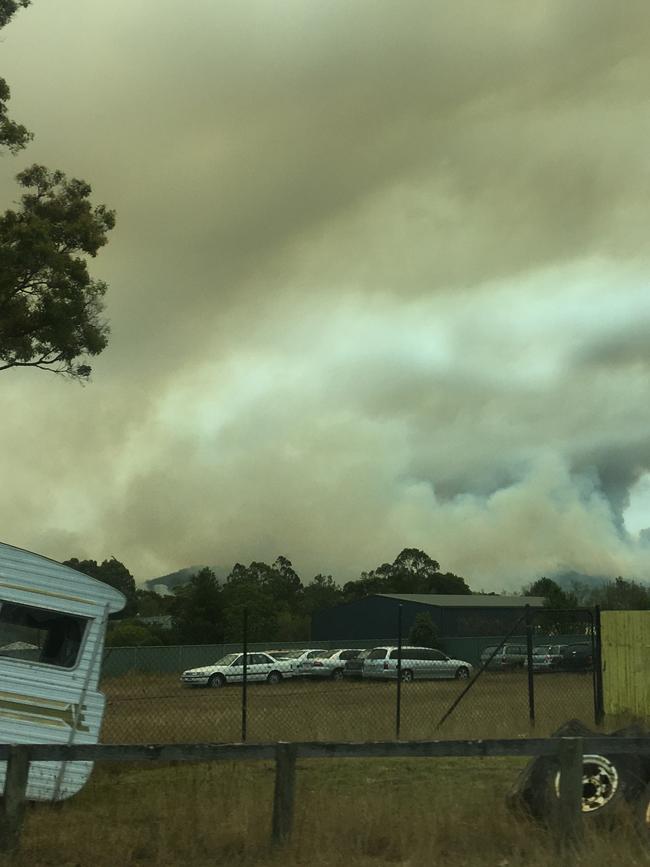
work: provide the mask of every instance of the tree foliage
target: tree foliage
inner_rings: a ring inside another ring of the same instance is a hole
[[[421,550],[412,548],[405,548],[398,555],[392,564],[384,563],[368,573],[364,572],[359,579],[345,583],[343,590],[346,601],[352,601],[374,593],[456,594],[461,595],[470,594],[471,590],[462,577],[449,573],[441,573],[439,563]]]
[[[126,607],[115,615],[119,619],[129,617],[137,611],[137,597],[135,579],[126,566],[114,557],[104,560],[100,565],[94,560],[82,560],[75,557],[63,562],[63,564],[109,585],[123,593],[127,600]]]
[[[248,637],[250,641],[297,640],[308,637],[308,622],[303,609],[303,591],[302,582],[288,559],[280,555],[272,565],[256,561],[247,566],[237,563],[227,578],[223,589],[225,605],[225,632],[227,641],[240,640],[242,632],[244,610],[248,610]]]
[[[0,146],[8,149],[12,154],[25,147],[32,137],[27,129],[9,118],[7,103],[10,98],[10,90],[5,80],[0,77]],[[27,7],[31,0],[0,0],[0,29],[7,25],[19,7]]]
[[[177,588],[172,613],[180,643],[221,643],[224,639],[223,614],[223,597],[221,589],[214,572],[206,567],[193,576],[188,584]]]
[[[437,648],[440,647],[439,635],[429,612],[422,612],[417,614],[409,633],[408,640],[408,644],[414,646]]]
[[[34,165],[17,174],[17,180],[23,191],[18,206],[0,215],[0,371],[21,367],[47,370],[79,380],[86,380],[92,371],[87,358],[98,355],[106,347],[109,330],[102,317],[106,283],[90,278],[86,258],[94,257],[107,240],[107,234],[115,225],[115,213],[102,205],[93,208],[89,200],[91,188],[85,181],[67,178],[62,171],[48,171],[43,165]],[[7,106],[11,91],[4,79],[0,79],[0,145],[13,154],[25,146],[32,137],[25,127],[10,119]],[[29,0],[0,0],[0,28],[6,25],[19,7],[29,5]]]
[[[301,641],[309,639],[311,615],[316,611],[344,602],[360,592],[470,592],[462,578],[438,571],[440,564],[418,549],[404,549],[391,564],[384,564],[341,588],[330,575],[318,574],[305,585],[287,557],[280,556],[271,564],[256,560],[246,565],[237,562],[222,584],[210,568],[205,567],[193,574],[188,583],[178,586],[172,596],[166,597],[136,587],[133,577],[126,567],[114,558],[104,561],[69,559],[64,564],[112,585],[126,594],[128,603],[119,623],[111,627],[109,643],[113,646],[124,644],[216,644],[242,641],[244,616],[247,611],[249,642],[268,642]],[[416,643],[436,646],[437,638],[431,619],[427,614],[418,627],[421,637]],[[172,614],[173,628],[169,629],[140,622],[137,618],[164,614]]]
[[[578,607],[578,599],[576,593],[563,590],[555,581],[546,577],[542,577],[534,582],[530,585],[522,589],[522,595],[536,597],[543,597],[545,600],[545,607],[553,609],[569,609]]]

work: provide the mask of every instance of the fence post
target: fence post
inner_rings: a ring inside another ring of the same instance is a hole
[[[534,683],[533,660],[533,628],[530,605],[526,604],[525,609],[526,641],[527,647],[527,674],[528,690],[529,720],[530,724],[534,729],[535,723],[535,706]]]
[[[242,698],[241,723],[241,740],[245,743],[247,736],[247,675],[248,639],[248,609],[244,607],[243,616],[243,667]]]
[[[602,644],[601,621],[601,611],[600,606],[596,605],[594,612],[594,634],[595,655],[593,660],[594,672],[595,704],[595,721],[597,725],[601,725],[604,719],[604,699],[602,669]]]
[[[561,738],[559,745],[559,792],[558,807],[555,818],[558,834],[558,842],[564,849],[574,848],[580,844],[583,835],[582,812],[583,744],[582,738]]]
[[[398,604],[397,638],[398,652],[396,676],[397,680],[396,713],[396,740],[400,739],[401,715],[401,699],[402,677],[401,667],[402,661],[402,604]]]
[[[25,810],[26,793],[29,769],[29,747],[25,745],[12,745],[9,749],[9,757],[7,762],[5,784],[0,815],[0,852],[11,852],[18,848]]]
[[[281,742],[276,745],[274,797],[272,820],[272,837],[273,843],[280,843],[288,839],[291,833],[293,822],[295,782],[297,748],[295,744]]]

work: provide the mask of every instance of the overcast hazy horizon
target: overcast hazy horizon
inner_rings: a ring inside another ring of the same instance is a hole
[[[194,564],[290,558],[303,578],[324,571],[344,581],[410,547],[421,548],[476,589],[517,589],[525,579],[562,570],[650,579],[650,358],[648,107],[650,11],[648,4],[550,0],[543,4],[359,0],[173,3],[84,0],[36,0],[1,31],[0,72],[12,89],[11,115],[33,131],[36,139],[19,156],[0,159],[2,207],[18,197],[13,175],[35,161],[90,181],[94,200],[117,210],[117,226],[90,271],[109,284],[106,313],[113,333],[87,387],[27,369],[0,374],[1,540],[57,558],[120,558],[140,581]]]

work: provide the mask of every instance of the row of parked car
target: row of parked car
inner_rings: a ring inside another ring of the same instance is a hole
[[[424,647],[402,646],[400,659],[400,648],[393,646],[383,646],[369,649],[348,648],[327,650],[319,649],[298,649],[248,653],[246,660],[246,677],[248,681],[265,681],[275,684],[286,678],[302,677],[338,680],[359,678],[383,680],[396,679],[399,666],[402,681],[407,682],[417,679],[468,679],[472,671],[471,663],[451,658],[440,651]],[[182,672],[181,681],[185,686],[206,686],[219,688],[231,683],[244,681],[244,653],[231,653],[210,665]]]
[[[468,679],[474,667],[466,661],[451,658],[439,650],[414,646],[402,646],[401,651],[395,646],[382,646],[368,649],[345,648],[328,650],[317,649],[272,650],[246,654],[246,677],[248,681],[265,681],[276,684],[284,679],[298,677],[338,680],[355,679],[395,680],[398,673],[398,661],[402,681],[407,682],[417,679]],[[533,670],[538,671],[588,671],[593,667],[592,649],[589,643],[542,645],[533,648]],[[187,686],[206,686],[218,688],[244,679],[244,653],[230,653],[210,665],[183,671],[180,681]],[[481,665],[493,670],[507,671],[525,667],[527,663],[527,645],[505,644],[497,650],[496,646],[486,648],[481,654]]]
[[[593,669],[593,652],[591,643],[585,642],[581,642],[573,644],[546,644],[533,647],[532,664],[534,671],[589,671]],[[495,646],[485,648],[481,654],[481,665],[487,665],[488,669],[509,670],[527,667],[528,661],[526,645],[514,644],[505,644],[497,650]]]

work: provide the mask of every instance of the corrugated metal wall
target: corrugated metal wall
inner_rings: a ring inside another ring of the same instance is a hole
[[[602,637],[603,687],[606,714],[630,714],[641,717],[650,717],[650,611],[606,611],[601,614]]]

